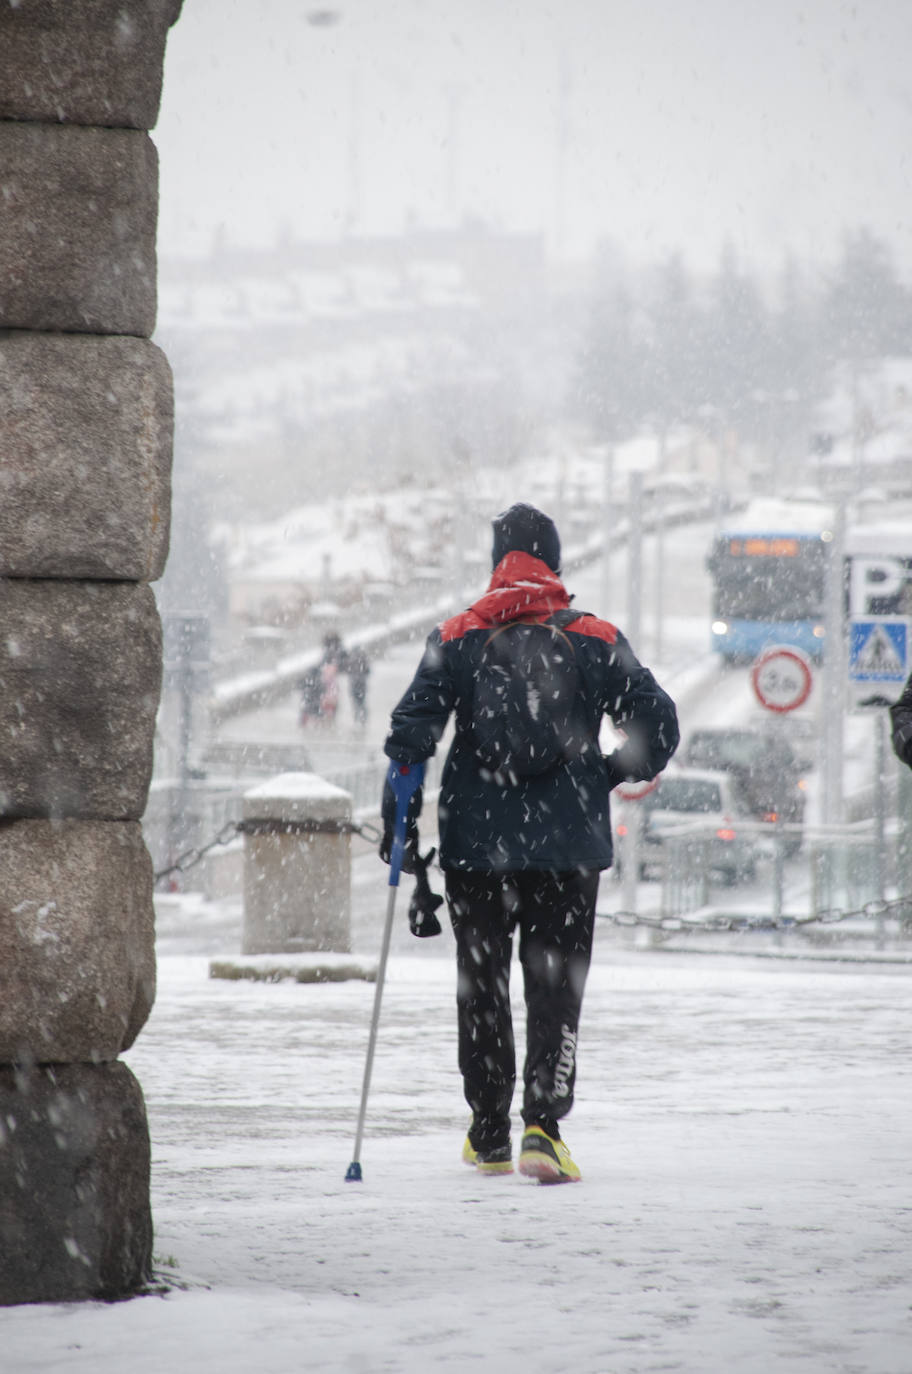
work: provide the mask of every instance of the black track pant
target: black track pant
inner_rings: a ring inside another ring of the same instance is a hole
[[[490,1149],[507,1142],[510,1130],[510,1110],[515,1086],[516,1066],[509,986],[514,931],[518,930],[527,1017],[522,1116],[526,1125],[541,1125],[550,1135],[558,1134],[557,1122],[569,1112],[573,1101],[579,1016],[590,959],[599,873],[591,872],[554,873],[530,871],[508,874],[449,870],[446,874],[446,893],[457,946],[459,1059],[466,1099],[474,1114],[469,1136],[475,1149]]]

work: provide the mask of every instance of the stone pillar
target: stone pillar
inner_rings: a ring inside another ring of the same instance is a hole
[[[122,1297],[141,1290],[152,1272],[148,1130],[141,1088],[118,1056],[133,1043],[152,1007],[155,985],[152,867],[139,826],[148,795],[161,671],[161,629],[150,582],[162,574],[168,546],[173,400],[168,361],[150,341],[156,310],[157,153],[148,133],[157,119],[165,41],[181,0],[23,0],[0,6],[0,732],[0,1278],[0,1304]]]
[[[323,951],[349,952],[351,901],[351,794],[311,773],[286,773],[257,786],[244,794],[242,827],[245,841],[243,954],[247,955]]]

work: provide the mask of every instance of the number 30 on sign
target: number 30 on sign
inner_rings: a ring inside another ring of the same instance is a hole
[[[751,671],[751,681],[758,700],[764,708],[777,713],[784,713],[800,707],[808,698],[812,685],[812,675],[809,663],[805,655],[795,648],[774,646],[764,651],[753,664]]]

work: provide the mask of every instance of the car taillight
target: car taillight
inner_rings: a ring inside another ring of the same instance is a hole
[[[734,829],[722,827],[716,830],[716,836],[720,839],[726,841],[733,841],[736,837],[736,833]]]

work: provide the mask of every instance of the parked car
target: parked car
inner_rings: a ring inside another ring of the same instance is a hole
[[[742,728],[705,728],[693,732],[685,743],[680,755],[681,761],[688,766],[723,771],[731,775],[750,814],[757,820],[772,824],[780,822],[789,827],[803,826],[805,807],[805,783],[800,763],[790,743],[778,733]],[[792,828],[784,833],[784,852],[789,856],[800,848],[802,838],[800,830]]]
[[[793,753],[796,767],[802,774],[806,774],[816,766],[819,750],[819,727],[815,717],[799,712],[790,712],[776,721],[777,731],[787,742]]]
[[[759,853],[754,820],[739,793],[735,780],[726,772],[673,767],[661,775],[656,788],[638,800],[626,803],[616,831],[623,838],[635,816],[631,808],[640,808],[642,846],[639,856],[640,877],[647,877],[664,859],[657,852],[675,838],[693,846],[693,853],[706,864],[711,874],[730,884],[752,878]]]

